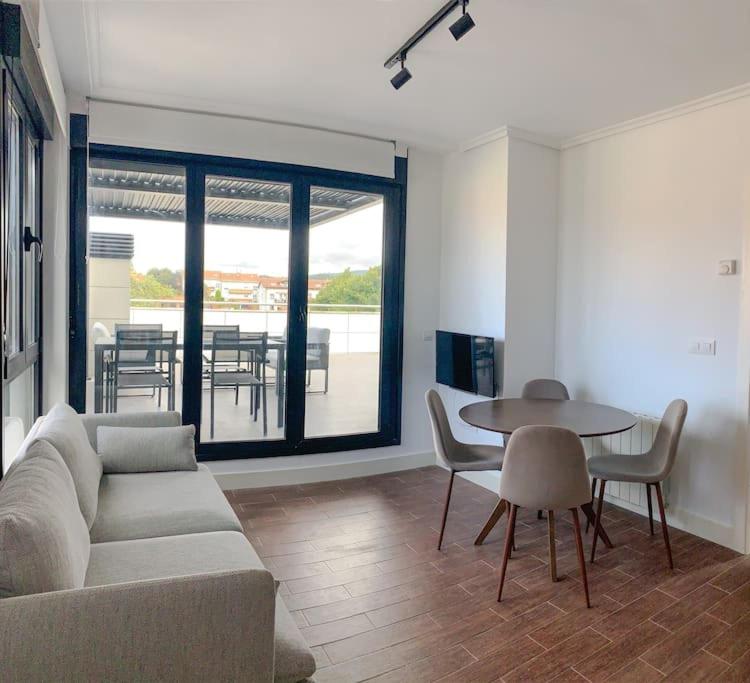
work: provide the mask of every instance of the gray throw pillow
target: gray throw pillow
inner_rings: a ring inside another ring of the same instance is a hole
[[[97,427],[97,442],[105,473],[135,473],[186,470],[197,470],[195,451],[195,429],[193,425],[186,426],[141,428],[101,426]]]
[[[45,441],[52,445],[62,458],[72,475],[82,515],[89,529],[93,524],[97,512],[99,487],[102,473],[102,463],[96,452],[92,447],[80,416],[68,404],[60,403],[52,408],[45,417],[37,432],[36,439]]]
[[[37,441],[29,446],[28,455],[0,484],[0,598],[83,587],[89,560],[90,544],[88,529],[80,511],[72,477],[61,457],[51,445],[43,441]]]

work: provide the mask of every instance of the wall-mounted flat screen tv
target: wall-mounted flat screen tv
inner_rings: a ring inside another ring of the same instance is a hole
[[[436,381],[441,384],[474,394],[495,397],[495,387],[494,338],[490,337],[469,335],[439,330],[436,333]]]

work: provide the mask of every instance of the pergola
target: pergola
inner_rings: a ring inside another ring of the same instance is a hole
[[[184,222],[185,218],[185,201],[186,177],[173,167],[160,167],[143,171],[143,165],[135,166],[127,163],[92,159],[89,168],[89,216],[114,217]],[[205,197],[206,223],[275,229],[289,229],[290,207],[290,186],[286,184],[207,175]],[[315,187],[311,189],[310,226],[319,225],[363,209],[382,201],[382,196],[357,192]]]

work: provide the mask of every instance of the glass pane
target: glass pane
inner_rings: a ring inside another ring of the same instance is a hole
[[[39,317],[40,313],[39,300],[39,289],[40,269],[38,245],[32,245],[30,251],[24,253],[24,312],[26,332],[26,347],[38,341]],[[24,210],[24,225],[29,226],[34,236],[39,236],[40,230],[38,215],[38,190],[37,185],[38,153],[37,143],[29,137],[26,142],[25,177]]]
[[[3,387],[4,391],[3,404],[3,417],[9,417],[20,418],[23,424],[23,434],[27,433],[36,418],[37,394],[37,364],[34,363]],[[2,452],[3,462],[3,471],[7,471],[14,453],[3,444]]]
[[[89,171],[88,310],[87,412],[123,412],[182,409],[182,350],[184,317],[185,211],[185,176],[183,168],[137,163],[91,159]]]
[[[206,205],[204,253],[203,378],[201,441],[246,441],[284,438],[286,341],[289,265],[290,185],[218,176],[207,176],[206,181]]]
[[[21,142],[21,127],[19,115],[9,102],[8,117],[8,148],[7,152],[8,168],[8,206],[7,261],[5,265],[7,281],[6,318],[5,330],[6,334],[6,353],[10,357],[21,350],[20,303],[21,280],[20,267],[21,237],[20,205],[21,193],[20,158]]]
[[[307,361],[305,412],[305,438],[375,432],[379,430],[379,415],[382,273],[384,202],[381,195],[313,187],[311,191],[309,254]]]

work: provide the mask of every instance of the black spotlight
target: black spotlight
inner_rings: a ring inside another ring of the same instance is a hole
[[[452,24],[449,28],[450,31],[456,41],[460,39],[473,28],[475,27],[475,23],[470,15],[466,11],[466,0],[462,4],[462,16]]]
[[[390,81],[395,90],[399,89],[413,77],[410,72],[404,65],[405,61],[405,57],[402,57],[400,61],[401,61],[401,69]]]

